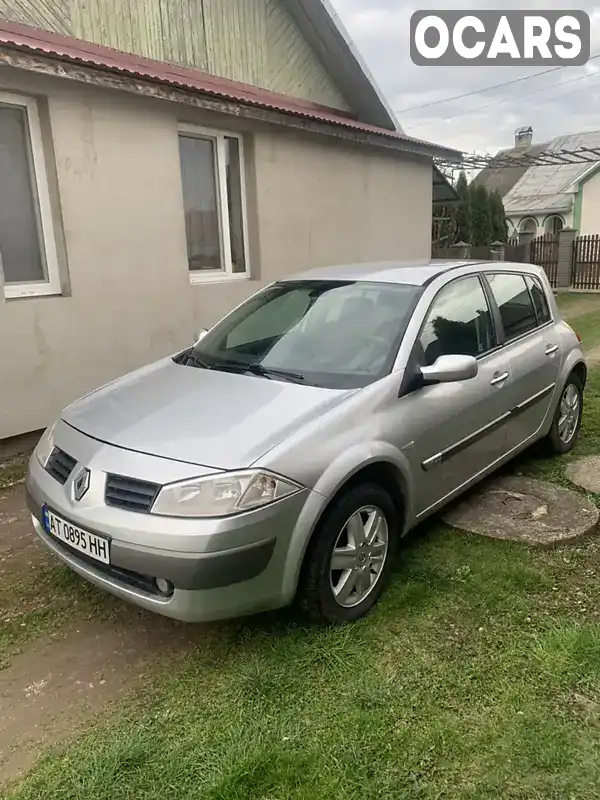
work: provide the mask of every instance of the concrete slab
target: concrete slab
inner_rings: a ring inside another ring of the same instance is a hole
[[[569,480],[576,485],[592,493],[600,494],[600,456],[596,455],[580,459],[569,464],[566,470],[566,474]]]
[[[550,547],[578,539],[594,530],[600,518],[600,510],[590,501],[578,493],[553,484],[526,477],[506,476],[483,485],[480,491],[469,495],[465,500],[450,508],[443,516],[444,521],[453,527],[495,538],[515,541],[530,545]]]

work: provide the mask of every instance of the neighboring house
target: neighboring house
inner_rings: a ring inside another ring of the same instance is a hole
[[[509,235],[515,235],[521,231],[533,233],[537,236],[546,233],[556,233],[564,227],[573,227],[582,235],[600,233],[600,158],[594,162],[584,162],[550,166],[530,166],[487,168],[481,171],[474,179],[474,184],[483,184],[491,191],[497,189],[502,197],[509,224]],[[600,131],[587,132],[557,137],[548,143],[533,144],[533,128],[519,128],[515,135],[515,146],[497,154],[518,157],[525,153],[534,155],[561,150],[573,151],[582,148],[600,148]]]
[[[5,285],[0,281],[0,439],[45,426],[64,404],[132,369],[189,345],[196,330],[210,325],[260,287],[299,269],[335,263],[427,258],[431,248],[433,157],[458,158],[458,152],[408,137],[399,127],[334,14],[322,0],[180,0],[176,3],[110,0],[0,0],[0,241]]]

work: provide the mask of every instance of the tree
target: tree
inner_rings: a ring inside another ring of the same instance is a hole
[[[489,196],[489,202],[491,215],[492,229],[491,237],[493,242],[498,241],[506,243],[508,239],[508,227],[502,198],[498,191],[494,190]]]
[[[461,171],[456,184],[455,188],[459,198],[455,212],[455,241],[470,243],[471,239],[471,205],[469,187],[465,172]]]
[[[490,206],[490,198],[485,185],[476,185],[472,184],[469,188],[471,215],[471,239],[470,243],[474,246],[485,246],[490,244],[494,241],[492,233],[492,218]]]

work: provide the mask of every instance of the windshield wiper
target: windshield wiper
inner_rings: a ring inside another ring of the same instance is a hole
[[[187,361],[185,362],[188,366],[192,365],[199,368],[210,369],[211,367],[196,356],[191,353],[187,357]]]
[[[209,364],[203,361],[194,355],[189,354],[187,363],[197,367],[218,371],[225,371],[240,374],[247,372],[257,376],[264,377],[268,379],[279,378],[296,383],[305,383],[305,376],[299,373],[265,367],[258,363],[253,363],[245,364],[241,362],[227,361],[216,362]]]
[[[281,378],[290,382],[297,383],[305,383],[305,377],[300,373],[266,367],[258,363],[251,363],[246,366],[246,370],[257,376],[265,377],[269,379],[276,378]]]
[[[247,365],[239,362],[230,362],[232,361],[207,363],[196,356],[192,354],[189,354],[187,364],[210,370],[221,371],[228,371],[237,373],[241,373],[247,371]]]

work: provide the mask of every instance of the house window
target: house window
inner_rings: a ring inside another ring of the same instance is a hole
[[[189,271],[192,283],[223,277],[248,277],[247,232],[243,144],[242,138],[238,135],[208,130],[183,124],[179,129],[179,147]]]
[[[0,264],[4,281],[4,293],[7,298],[60,293],[60,284],[49,194],[37,105],[33,99],[0,92]]]
[[[549,233],[555,235],[559,233],[563,229],[564,225],[564,219],[559,215],[551,215],[546,218],[544,225],[545,233]]]

